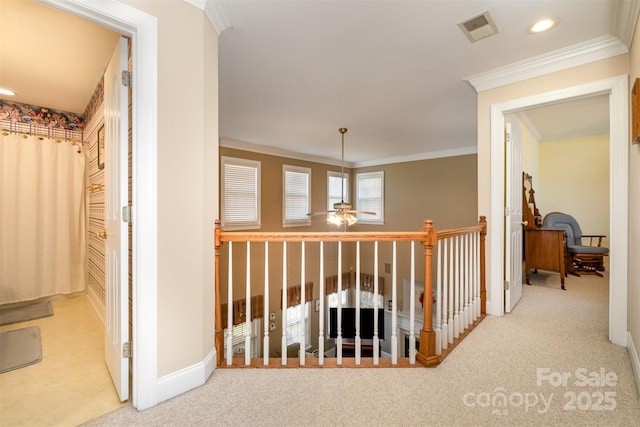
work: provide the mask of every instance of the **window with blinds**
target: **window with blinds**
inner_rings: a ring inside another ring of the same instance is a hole
[[[379,171],[375,172],[361,173],[356,175],[356,197],[358,210],[374,212],[377,215],[362,214],[358,214],[358,219],[360,223],[379,224],[384,224],[384,171]]]
[[[334,204],[341,202],[344,194],[344,202],[348,203],[350,199],[349,194],[349,176],[346,172],[344,175],[340,172],[328,171],[327,193],[328,201],[327,210],[334,210]]]
[[[262,322],[262,319],[254,319],[250,322],[250,326],[245,322],[235,325],[230,329],[224,329],[225,338],[230,334],[233,336],[232,340],[233,352],[234,354],[245,353],[246,336],[249,335],[251,340],[251,357],[255,358],[260,357],[261,349],[260,334]],[[225,355],[228,343],[226,338],[224,339]]]
[[[303,325],[305,330],[305,342],[310,343],[310,324],[309,320],[310,306],[310,302],[306,302],[304,305],[300,304],[286,308],[286,330],[287,346],[301,341]]]
[[[228,157],[222,157],[221,162],[222,177],[221,182],[222,227],[227,230],[253,229],[260,228],[260,162],[251,160]]]
[[[311,173],[311,168],[298,167],[287,165],[283,165],[283,227],[303,226],[307,226],[311,224],[310,211]]]

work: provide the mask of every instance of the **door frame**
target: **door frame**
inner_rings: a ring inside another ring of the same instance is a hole
[[[100,2],[89,0],[37,0],[42,3],[62,11],[96,23],[132,39],[132,129],[132,180],[133,228],[132,249],[133,257],[132,292],[133,306],[132,323],[133,345],[131,398],[133,406],[140,410],[151,407],[158,403],[157,382],[158,339],[157,314],[157,124],[157,102],[158,41],[157,18],[118,1]],[[123,151],[128,154],[128,148]]]
[[[602,94],[609,94],[610,128],[610,177],[609,182],[610,194],[609,209],[610,213],[609,318],[609,341],[626,347],[627,318],[628,258],[628,173],[629,141],[629,110],[628,75],[618,76],[589,83],[530,96],[491,105],[491,156],[490,178],[491,204],[491,215],[493,226],[489,228],[490,244],[490,276],[491,302],[488,313],[500,316],[504,314],[504,293],[502,289],[502,281],[504,246],[504,232],[501,224],[504,220],[503,204],[505,163],[503,138],[504,116],[524,109],[581,97]]]

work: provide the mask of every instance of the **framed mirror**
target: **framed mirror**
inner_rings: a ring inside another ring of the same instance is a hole
[[[103,124],[98,131],[97,135],[98,153],[97,158],[98,156],[98,166],[99,170],[104,168],[105,153],[105,143],[104,126]]]

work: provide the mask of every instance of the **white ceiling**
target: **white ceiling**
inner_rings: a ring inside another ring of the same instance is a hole
[[[111,31],[76,17],[28,0],[0,0],[0,87],[11,88],[17,95],[13,97],[0,96],[7,101],[14,101],[79,114],[83,113],[108,63],[119,36]]]
[[[476,90],[467,80],[471,77],[609,35],[623,34],[617,12],[615,0],[524,0],[318,1],[209,1],[222,11],[232,27],[222,31],[219,39],[220,133],[224,145],[246,147],[267,152],[295,153],[302,158],[340,159],[340,127],[347,127],[345,155],[348,164],[362,165],[475,151],[477,136]],[[106,65],[118,36],[90,23],[27,0],[1,0],[0,5],[0,86],[10,86],[17,92],[16,101],[82,114]],[[557,105],[529,114],[527,119],[542,140],[583,131],[596,123],[597,133],[608,128],[608,101],[606,96],[585,99],[564,107]],[[485,10],[491,14],[500,33],[471,44],[457,24]],[[532,35],[526,32],[527,27],[540,17],[557,17],[561,24],[546,34]],[[205,4],[205,0],[187,0],[193,4]],[[548,135],[547,127],[553,127],[554,136]]]

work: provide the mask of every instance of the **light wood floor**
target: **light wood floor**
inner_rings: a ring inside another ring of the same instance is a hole
[[[52,300],[54,316],[11,325],[0,326],[0,331],[14,330],[30,326],[40,326],[42,342],[42,362],[30,366],[0,374],[0,426],[75,426],[116,409],[121,406],[104,361],[104,328],[94,310],[85,296]]]

